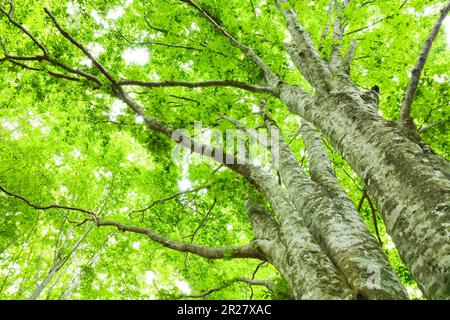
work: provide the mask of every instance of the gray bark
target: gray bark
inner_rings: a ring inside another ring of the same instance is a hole
[[[388,231],[395,243],[402,258],[413,274],[422,290],[428,298],[448,298],[450,294],[449,268],[450,264],[450,181],[443,172],[437,162],[429,160],[437,158],[409,139],[395,123],[383,119],[374,112],[373,107],[362,99],[362,94],[351,86],[341,85],[328,94],[324,93],[318,96],[314,104],[305,103],[304,94],[295,87],[284,85],[281,89],[281,98],[292,112],[298,114],[315,124],[364,182],[375,201],[385,222]]]
[[[284,277],[290,286],[295,299],[349,299],[353,298],[353,294],[345,280],[335,269],[329,261],[328,257],[324,254],[319,246],[312,241],[308,231],[297,223],[289,227],[278,224],[267,212],[263,207],[255,205],[248,205],[248,211],[249,219],[253,226],[255,234],[260,243],[265,243],[259,246],[270,261]],[[290,233],[296,229],[301,232]]]
[[[279,169],[290,198],[296,209],[300,212],[313,236],[322,246],[334,263],[345,276],[348,282],[357,296],[366,299],[409,299],[406,291],[388,261],[375,238],[367,229],[352,202],[340,185],[333,173],[331,164],[323,147],[321,139],[317,132],[306,123],[302,126],[302,134],[308,153],[312,181],[305,175],[289,146],[284,140],[278,128],[271,118],[266,117],[266,124],[273,136],[270,142],[279,144],[280,162]],[[273,141],[275,137],[279,137],[277,141]]]

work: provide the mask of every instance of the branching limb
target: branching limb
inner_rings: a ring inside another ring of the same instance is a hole
[[[395,16],[395,14],[393,14],[379,19],[369,25],[350,31],[344,34],[344,36],[346,36],[363,31],[372,27],[382,22]]]
[[[425,42],[422,47],[420,54],[416,63],[411,73],[411,78],[408,84],[405,96],[402,103],[402,107],[400,115],[400,121],[405,127],[410,128],[416,128],[411,117],[411,107],[414,97],[416,90],[418,86],[421,74],[427,60],[429,53],[434,42],[438,34],[443,21],[446,16],[450,10],[450,2],[448,2],[441,10],[439,15],[434,25]]]
[[[333,40],[332,38],[333,43],[331,52],[330,63],[330,69],[333,74],[336,74],[341,69],[342,63],[342,43],[343,35],[345,27],[343,20],[343,15],[345,8],[349,5],[350,0],[344,0],[338,10],[338,16],[335,18],[333,32]]]
[[[365,199],[367,199],[371,212],[372,220],[374,227],[377,239],[380,245],[380,246],[384,246],[379,233],[377,218],[376,215],[376,210],[371,199],[370,198],[367,192],[367,188],[363,187],[362,194],[359,202],[357,207],[357,211],[360,212]]]
[[[142,41],[144,42],[139,41],[135,41],[131,40],[122,33],[120,29],[119,29],[116,24],[116,29],[121,38],[123,38],[128,44],[135,45],[156,45],[163,46],[171,48],[182,49],[197,51],[202,52],[200,51],[204,51],[203,49],[185,45],[175,44],[158,41]]]
[[[16,27],[18,28],[32,40],[39,49],[43,52],[44,56],[48,56],[48,52],[45,46],[39,41],[29,32],[27,28],[16,21],[14,20],[13,16],[15,8],[14,7],[14,0],[10,0],[10,8],[9,12],[7,12],[1,7],[0,6],[0,11],[7,16],[8,20]]]
[[[213,202],[213,203],[209,209],[200,223],[194,231],[190,237],[191,239],[190,238],[191,243],[193,242],[195,237],[198,232],[203,226],[214,208],[217,202],[217,198],[215,196]]]
[[[28,56],[20,56],[10,55],[4,42],[0,36],[0,43],[2,47],[5,54],[5,58],[0,58],[0,62],[8,61],[25,69],[33,71],[41,71],[45,69],[31,67],[21,62],[22,61],[29,61],[42,62],[47,61],[52,65],[61,68],[66,71],[72,74],[80,76],[86,79],[95,83],[97,87],[103,86],[101,80],[97,77],[91,74],[86,72],[69,66],[61,62],[57,59],[49,55],[48,50],[39,42],[33,37],[35,44],[44,51],[44,55]],[[45,71],[50,75],[57,78],[62,78],[67,80],[76,81],[80,81],[80,79],[75,77],[69,76],[57,72],[49,71]],[[32,36],[30,32],[13,19],[11,15],[10,21],[23,32],[27,35]],[[5,12],[1,7],[0,11]]]
[[[272,281],[268,280],[249,279],[249,278],[238,277],[226,282],[222,285],[197,294],[183,295],[182,295],[176,298],[178,299],[189,298],[202,298],[207,296],[211,294],[222,290],[234,284],[239,282],[246,283],[250,285],[252,285],[265,286],[268,290],[272,292],[275,291],[276,285]]]
[[[428,125],[423,127],[423,128],[418,129],[418,132],[421,134],[426,132],[431,129],[435,127],[438,127],[446,123],[450,122],[450,119],[443,119],[438,121],[437,121]]]
[[[363,188],[361,197],[357,207],[357,211],[360,212],[361,212],[362,206],[364,202],[364,201],[367,197],[367,189],[365,188]]]
[[[110,226],[115,227],[120,231],[129,232],[146,235],[152,240],[169,248],[181,252],[188,252],[209,259],[220,259],[225,258],[229,259],[242,258],[251,258],[265,260],[259,248],[259,245],[257,241],[253,241],[244,246],[234,246],[218,248],[214,248],[196,244],[176,241],[162,236],[149,229],[136,226],[131,226],[115,221],[111,221],[101,220],[95,212],[81,208],[64,206],[55,204],[45,206],[41,206],[34,204],[26,198],[8,191],[4,188],[0,186],[0,190],[6,194],[20,200],[29,206],[37,210],[61,209],[89,214],[92,218],[87,218],[88,221],[93,221],[97,226],[102,227]]]
[[[371,212],[372,220],[374,227],[377,239],[378,239],[380,246],[383,246],[383,243],[381,239],[378,227],[377,217],[376,214],[376,210],[370,197],[367,194],[367,198]]]
[[[345,74],[350,75],[350,66],[353,59],[354,61],[354,53],[356,49],[357,44],[357,40],[356,39],[352,41],[343,59],[341,69]]]
[[[49,8],[45,8],[44,10],[60,33],[70,42],[78,48],[93,64],[113,85],[117,82],[114,78],[106,69],[87,49],[71,36],[68,32],[63,29]]]
[[[137,86],[149,88],[174,87],[200,88],[207,87],[233,87],[256,93],[267,93],[276,96],[275,90],[270,87],[259,86],[255,86],[245,83],[237,81],[229,80],[217,80],[198,82],[173,81],[155,82],[149,82],[133,80],[122,80],[118,82],[118,85],[123,86]]]
[[[320,134],[307,121],[303,120],[302,129],[302,136],[308,155],[308,159],[310,168],[311,178],[315,181],[328,189],[340,192],[343,190],[336,178],[333,168],[333,166],[323,145]]]
[[[253,49],[243,44],[231,35],[226,29],[221,26],[217,20],[213,18],[211,14],[192,0],[181,0],[189,5],[199,12],[207,21],[213,25],[215,29],[225,36],[230,42],[233,45],[242,51],[251,60],[259,67],[262,69],[265,75],[266,79],[270,86],[275,87],[280,80],[276,74],[272,72],[268,66],[264,62],[254,51]]]
[[[0,191],[1,191],[9,196],[13,197],[20,200],[26,204],[27,205],[37,210],[61,209],[65,210],[74,211],[82,213],[88,214],[91,216],[96,216],[96,214],[92,211],[81,208],[73,207],[68,206],[51,204],[52,205],[43,206],[37,205],[31,202],[27,199],[24,197],[9,191],[4,188],[5,187],[0,186]]]
[[[244,258],[251,258],[265,260],[261,252],[257,241],[253,241],[244,246],[233,246],[218,248],[214,248],[196,244],[185,242],[181,242],[169,239],[158,234],[149,229],[136,226],[132,226],[113,221],[105,221],[98,219],[97,226],[102,227],[109,226],[116,227],[119,231],[128,232],[146,235],[152,240],[166,247],[180,252],[196,254],[197,255],[209,259],[221,259],[225,258],[229,259]]]
[[[152,25],[147,17],[146,9],[146,5],[145,0],[143,0],[142,3],[143,7],[143,11],[144,19],[145,22],[149,28],[150,29],[163,33],[168,33],[169,31],[165,29],[159,28]]]
[[[304,62],[310,73],[313,81],[310,83],[319,91],[329,92],[332,88],[332,76],[327,66],[320,56],[319,52],[315,47],[307,31],[303,29],[297,18],[297,14],[293,8],[292,8],[287,0],[275,0],[276,3],[285,17],[287,27],[290,32],[300,54],[299,58]],[[299,69],[301,73],[303,71]]]
[[[220,116],[221,119],[224,119],[230,122],[239,129],[242,130],[249,135],[249,137],[258,142],[264,147],[267,148],[268,146],[268,142],[266,137],[259,134],[256,129],[251,128],[247,128],[247,127],[237,120],[231,117],[224,115]]]
[[[143,209],[133,210],[130,213],[130,215],[134,213],[142,213],[154,207],[155,206],[165,202],[169,201],[178,197],[182,195],[190,193],[194,193],[204,189],[208,189],[213,184],[211,184],[203,186],[193,189],[179,192],[164,198],[153,201],[151,204],[144,208]]]

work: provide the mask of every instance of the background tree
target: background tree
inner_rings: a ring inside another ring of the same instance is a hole
[[[4,54],[2,68],[2,136],[1,189],[3,196],[1,245],[2,279],[0,293],[6,297],[94,298],[172,297],[177,286],[183,297],[255,297],[407,299],[404,285],[414,291],[414,278],[427,298],[448,298],[450,289],[448,280],[450,171],[448,160],[448,136],[444,134],[448,107],[448,44],[437,34],[450,8],[450,3],[415,1],[385,3],[338,1],[297,2],[293,7],[286,1],[252,3],[203,1],[127,1],[123,4],[100,1],[58,3],[50,0],[44,12],[42,4],[2,1],[1,42]],[[221,135],[233,127],[245,132],[241,151],[256,148],[257,158],[246,159],[230,145],[220,145]],[[270,138],[255,134],[253,128],[261,128]],[[202,121],[204,131],[195,130],[194,121]],[[392,237],[406,266],[402,263],[388,234]],[[378,242],[368,229],[378,230]],[[415,63],[409,80],[407,68]],[[384,226],[373,204],[379,207]]]

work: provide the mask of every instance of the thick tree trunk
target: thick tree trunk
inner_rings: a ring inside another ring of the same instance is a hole
[[[254,230],[256,239],[260,239],[260,247],[270,262],[274,265],[287,281],[294,295],[294,299],[352,299],[353,295],[348,285],[342,275],[338,274],[318,245],[311,241],[309,234],[305,229],[297,223],[286,228],[286,226],[280,225],[271,217],[263,207],[255,205],[248,205],[248,214]],[[298,228],[298,232],[290,232]]]
[[[302,135],[308,152],[311,176],[316,182],[311,181],[303,172],[298,162],[273,121],[266,119],[267,126],[274,137],[279,137],[278,141],[271,141],[278,144],[280,162],[279,169],[290,198],[296,209],[300,212],[313,236],[321,245],[334,263],[345,276],[350,285],[359,298],[368,299],[409,299],[406,291],[392,268],[373,235],[371,234],[358,214],[351,200],[339,184],[333,173],[331,164],[323,147],[320,136],[306,123],[302,128]]]
[[[313,103],[304,99],[304,94],[296,87],[285,85],[281,86],[281,98],[292,112],[300,115],[317,126],[363,181],[376,202],[387,228],[397,247],[402,258],[418,281],[420,287],[428,298],[448,298],[450,294],[449,270],[450,262],[450,243],[449,239],[450,213],[450,181],[434,156],[425,151],[416,143],[407,138],[406,134],[395,123],[382,119],[376,112],[372,104],[363,100],[361,93],[348,84],[342,84],[328,94],[323,93],[317,97],[317,101]]]

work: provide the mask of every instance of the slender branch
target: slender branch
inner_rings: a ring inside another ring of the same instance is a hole
[[[450,119],[443,119],[436,122],[430,124],[418,130],[418,131],[420,134],[424,133],[429,130],[435,127],[436,127],[440,126],[448,122],[450,122]]]
[[[48,55],[46,50],[47,54],[42,56],[18,56],[10,55],[2,38],[0,36],[0,43],[3,49],[5,54],[5,58],[0,58],[0,62],[8,61],[25,69],[33,71],[41,71],[45,69],[31,67],[18,61],[34,61],[41,62],[46,61],[55,66],[62,68],[70,73],[78,75],[87,79],[88,80],[96,83],[97,87],[99,87],[102,85],[102,81],[95,76],[83,71],[69,66]],[[79,79],[74,77],[67,76],[57,72],[47,71],[48,74],[54,77],[66,79],[66,80],[79,81]]]
[[[258,241],[253,241],[246,245],[242,246],[233,246],[218,248],[214,248],[196,244],[176,241],[169,239],[158,234],[149,229],[136,226],[127,225],[114,221],[104,221],[98,218],[98,215],[92,211],[75,207],[71,207],[54,204],[47,206],[41,206],[34,204],[27,199],[21,196],[8,191],[0,186],[0,190],[6,194],[20,200],[29,206],[37,210],[57,209],[61,209],[86,213],[93,217],[87,220],[95,222],[98,227],[109,226],[116,227],[119,231],[129,232],[146,235],[152,240],[163,245],[164,246],[180,252],[187,252],[198,255],[205,258],[212,259],[220,259],[225,258],[229,259],[242,258],[251,258],[265,260],[259,248]]]
[[[207,296],[215,292],[221,291],[222,290],[230,286],[235,283],[239,282],[246,283],[250,285],[252,285],[265,286],[268,290],[272,292],[276,290],[276,284],[269,280],[267,280],[251,279],[242,277],[238,277],[226,282],[226,283],[220,286],[213,288],[201,293],[187,295],[183,295],[178,298],[202,298]]]
[[[169,96],[177,99],[191,102],[195,103],[198,107],[201,103],[197,100],[191,98],[183,97],[185,96],[180,96],[172,94],[169,95]]]
[[[383,246],[383,243],[381,239],[378,227],[377,217],[376,214],[376,210],[371,199],[367,194],[366,196],[371,210],[371,214],[374,227],[377,238],[379,242],[380,246]]]
[[[28,36],[39,48],[42,52],[43,52],[44,56],[48,56],[48,52],[44,45],[41,44],[27,29],[27,28],[13,19],[14,9],[14,0],[10,0],[10,9],[8,13],[1,7],[0,6],[0,11],[5,14],[10,22]]]
[[[101,87],[103,84],[101,80],[97,77],[89,73],[79,69],[71,67],[61,62],[56,59],[49,57],[48,60],[50,63],[54,65],[62,68],[70,73],[76,74],[86,79],[95,83],[97,87]]]
[[[257,93],[267,93],[276,96],[275,90],[269,87],[255,86],[245,83],[237,81],[229,80],[217,80],[198,82],[173,81],[155,82],[149,82],[133,80],[122,80],[118,82],[118,85],[123,86],[137,86],[150,88],[169,87],[185,87],[192,88],[215,87],[233,87]]]
[[[200,223],[194,231],[191,236],[191,240],[190,238],[191,243],[193,242],[195,237],[198,232],[202,227],[208,218],[210,214],[214,208],[217,202],[217,198],[215,196],[213,202],[213,203],[209,209]]]
[[[344,0],[338,10],[338,15],[335,19],[334,23],[333,36],[332,40],[333,42],[331,53],[330,62],[330,67],[331,71],[335,74],[341,69],[342,61],[342,42],[344,30],[343,16],[345,8],[349,5],[349,0]]]
[[[81,81],[80,78],[73,77],[69,76],[59,73],[51,71],[48,71],[48,74],[54,77],[63,79],[71,81]]]
[[[243,44],[236,39],[226,30],[221,25],[217,20],[213,18],[211,14],[197,4],[191,0],[179,0],[186,3],[192,7],[200,13],[210,23],[221,33],[236,47],[246,54],[248,58],[254,62],[258,66],[262,69],[265,75],[267,82],[272,86],[277,84],[280,80],[277,75],[270,70],[270,69],[263,61],[254,51],[253,49]]]
[[[65,210],[74,211],[75,211],[88,214],[92,216],[96,216],[96,214],[92,211],[80,208],[53,204],[45,206],[42,206],[34,204],[27,199],[17,194],[11,192],[0,186],[0,191],[12,197],[16,198],[20,200],[29,206],[37,210],[61,209]]]
[[[142,1],[143,6],[143,10],[144,20],[147,25],[149,28],[159,32],[166,33],[168,32],[168,30],[156,27],[151,24],[147,17],[145,6],[146,6],[145,0]]]
[[[197,192],[203,189],[207,189],[207,188],[211,187],[212,183],[208,185],[203,186],[193,189],[179,192],[164,198],[153,201],[151,204],[146,207],[142,209],[136,210],[132,210],[129,214],[135,213],[139,213],[144,212],[159,204],[169,201],[176,198],[181,195]]]
[[[251,5],[252,10],[255,18],[257,18],[256,11],[253,0],[249,0]]]
[[[442,8],[438,17],[434,25],[425,42],[422,47],[420,54],[414,68],[411,73],[411,78],[408,84],[405,96],[402,103],[402,107],[400,115],[400,122],[407,126],[413,125],[412,119],[410,114],[411,112],[411,107],[414,97],[416,91],[418,86],[421,74],[427,60],[429,53],[434,42],[438,34],[443,21],[446,16],[450,10],[450,1]]]
[[[357,44],[357,40],[355,38],[351,43],[348,49],[342,62],[342,67],[341,67],[343,72],[348,75],[350,74],[350,67],[352,60],[362,59],[361,58],[363,57],[355,58],[354,57],[354,53],[356,49]]]
[[[165,46],[171,48],[177,48],[189,50],[200,51],[198,52],[205,51],[202,49],[184,45],[174,44],[157,41],[144,41],[142,42],[129,40],[121,31],[116,24],[116,29],[119,35],[128,43],[132,45],[154,45]]]
[[[224,119],[230,122],[239,129],[243,130],[246,133],[254,140],[258,142],[263,146],[268,149],[268,142],[266,137],[260,135],[256,130],[257,129],[250,128],[250,129],[237,120],[231,117],[224,115],[220,116],[221,119]]]
[[[383,246],[383,243],[380,236],[379,232],[377,219],[376,215],[376,211],[372,201],[369,196],[367,192],[367,188],[365,186],[362,191],[361,199],[360,200],[357,207],[357,211],[360,212],[365,199],[367,199],[371,212],[372,220],[377,238],[378,241],[381,246]]]
[[[66,31],[63,29],[49,8],[45,8],[44,10],[60,33],[70,42],[74,45],[81,51],[83,52],[83,53],[94,65],[112,84],[116,84],[116,81],[112,75],[107,71],[103,65],[99,63],[95,57],[82,45],[76,40]]]
[[[395,14],[392,14],[385,17],[379,19],[369,25],[350,31],[344,34],[344,36],[348,36],[355,33],[363,31],[372,27],[384,21],[385,20],[389,19],[395,16]]]
[[[152,240],[168,248],[181,252],[188,252],[209,259],[221,259],[225,258],[229,259],[244,258],[251,258],[265,260],[265,259],[259,249],[258,241],[253,241],[246,245],[242,246],[233,246],[218,248],[209,247],[201,245],[185,242],[181,242],[169,239],[158,234],[149,229],[136,226],[130,226],[114,221],[105,221],[98,219],[96,224],[100,227],[109,226],[115,227],[120,231],[146,235]]]
[[[319,52],[315,47],[308,32],[301,25],[297,18],[297,14],[293,8],[292,8],[287,0],[274,0],[280,9],[285,18],[287,27],[290,32],[300,54],[299,58],[304,64],[308,70],[309,75],[305,75],[303,68],[299,68],[299,71],[304,75],[306,79],[311,78],[310,83],[318,90],[328,92],[333,88],[332,80],[332,76],[328,67],[320,56]]]
[[[377,20],[369,25],[350,31],[344,34],[344,36],[347,36],[358,32],[363,31],[372,27],[384,21],[394,17],[395,16],[399,14],[402,9],[408,1],[409,0],[405,0],[400,6],[398,9],[398,12],[384,17]],[[374,2],[372,1],[367,1],[366,3],[360,6],[361,8],[368,4]]]
[[[360,212],[361,212],[362,206],[364,202],[364,201],[367,197],[367,189],[364,187],[362,191],[362,194],[359,202],[357,207],[357,211]]]

